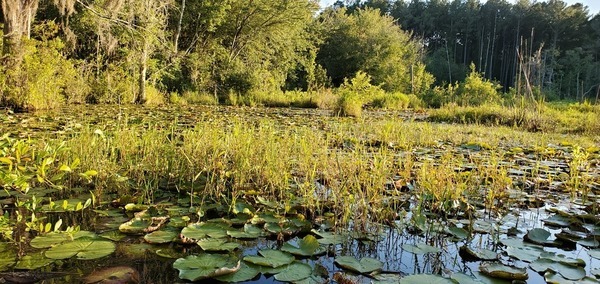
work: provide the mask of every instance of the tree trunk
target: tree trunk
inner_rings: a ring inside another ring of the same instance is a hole
[[[186,4],[186,0],[181,0],[181,4],[179,18],[176,33],[174,39],[174,53],[177,54],[178,50],[179,43],[179,39],[181,34],[183,19]]]
[[[147,42],[145,41],[144,40],[140,61],[140,71],[138,83],[138,94],[135,103],[139,104],[143,104],[145,103],[147,99],[146,94],[146,85],[147,67],[147,63],[148,51],[149,47]]]
[[[0,97],[0,104],[6,106],[19,110],[25,108],[26,101],[25,82],[22,73],[21,67],[24,55],[24,51],[22,37],[29,36],[30,24],[37,9],[37,0],[2,0],[2,9],[4,21],[3,32],[2,65],[6,77],[5,82],[7,87],[2,93]]]

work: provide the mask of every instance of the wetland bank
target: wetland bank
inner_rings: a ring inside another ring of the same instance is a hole
[[[127,283],[223,282],[364,283],[421,283],[428,280],[443,283],[508,283],[515,279],[533,283],[597,283],[600,233],[597,196],[600,186],[598,135],[529,132],[512,127],[433,123],[423,113],[368,111],[360,118],[334,117],[329,111],[286,108],[192,107],[82,106],[48,112],[24,114],[2,113],[0,144],[3,216],[0,223],[4,241],[1,259],[2,279],[8,282],[38,277],[44,283],[95,283],[111,277]]]

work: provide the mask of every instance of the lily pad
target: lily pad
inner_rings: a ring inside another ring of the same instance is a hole
[[[233,273],[215,277],[214,278],[222,282],[235,283],[241,282],[248,281],[256,277],[260,272],[259,270],[252,266],[247,265],[247,264],[242,262],[239,270]]]
[[[544,252],[543,248],[541,248],[530,246],[526,246],[516,247],[510,246],[505,249],[505,250],[507,254],[511,257],[527,262],[531,262],[534,261],[539,258],[542,253]]]
[[[191,224],[181,230],[181,235],[186,238],[198,240],[210,237],[215,238],[222,238],[227,236],[227,231],[230,227],[217,223],[199,223],[195,224]]]
[[[535,271],[541,273],[548,271],[552,271],[559,274],[566,279],[571,280],[579,280],[585,277],[586,273],[584,268],[578,266],[574,266],[561,263],[548,259],[544,258],[540,258],[530,264],[530,268]]]
[[[460,248],[460,251],[465,254],[469,257],[473,259],[480,260],[487,260],[489,261],[498,259],[498,254],[495,252],[490,250],[479,248],[472,248],[465,245]]]
[[[302,239],[298,241],[298,248],[289,242],[284,243],[281,249],[283,251],[288,252],[294,255],[305,256],[311,256],[323,254],[327,251],[325,247],[321,247],[319,243],[315,237],[311,235],[307,235]]]
[[[451,279],[445,278],[441,276],[437,275],[429,274],[415,274],[417,275],[412,275],[404,277],[403,277],[399,283],[414,284],[428,283],[429,284],[455,284],[455,282]]]
[[[151,233],[144,236],[144,240],[149,243],[154,244],[160,244],[169,243],[177,239],[179,234],[180,233],[172,230],[160,230]]]
[[[381,270],[383,267],[383,263],[376,259],[366,257],[361,259],[360,261],[350,256],[341,256],[335,258],[335,263],[339,266],[345,269],[355,272],[363,274]]]
[[[57,232],[52,232],[42,235],[37,236],[31,240],[30,245],[35,248],[49,248],[57,245],[64,242],[73,240],[85,237],[94,238],[97,236],[93,233],[88,231],[80,231],[75,233]]]
[[[471,276],[467,275],[463,273],[453,273],[451,276],[451,278],[460,284],[482,284],[485,283],[481,280]]]
[[[140,235],[145,233],[148,227],[152,225],[152,223],[151,219],[145,218],[134,218],[124,223],[119,226],[119,231],[123,232],[121,233],[136,235]]]
[[[312,275],[312,267],[309,265],[301,262],[295,261],[279,273],[274,276],[275,280],[285,282],[294,282],[302,280],[307,278]]]
[[[260,237],[263,236],[263,230],[251,224],[245,224],[243,230],[239,231],[240,230],[229,230],[226,232],[230,237],[238,239],[255,239]]]
[[[447,229],[448,233],[455,237],[456,239],[461,240],[468,238],[470,234],[469,233],[468,231],[463,228],[455,227],[457,226],[453,226]]]
[[[593,250],[589,250],[588,253],[589,256],[596,259],[600,259],[600,249],[595,249]]]
[[[422,254],[433,253],[437,253],[441,252],[441,249],[425,244],[419,244],[415,245],[407,244],[402,244],[402,249],[414,254]]]
[[[191,255],[184,258],[177,259],[173,264],[173,267],[179,271],[179,278],[194,281],[231,274],[238,271],[241,267],[240,261],[236,265],[232,263],[231,259],[223,255],[204,254],[199,256],[195,255]]]
[[[83,283],[87,284],[102,283],[106,283],[102,281],[111,281],[110,283],[140,283],[140,276],[137,270],[133,268],[126,266],[119,266],[117,267],[111,267],[92,272],[92,273],[83,279]]]
[[[198,241],[198,245],[202,248],[202,250],[209,252],[221,252],[232,251],[240,247],[240,244],[233,242],[226,242],[228,241],[224,239],[220,239],[208,238],[207,239],[203,239]]]
[[[479,268],[480,272],[485,275],[495,278],[510,280],[527,280],[528,278],[527,269],[504,265],[500,263],[494,262],[489,262],[487,263],[482,263]]]
[[[244,260],[253,264],[262,266],[266,266],[274,268],[290,264],[294,261],[294,257],[290,254],[282,251],[276,250],[272,250],[260,250],[259,253],[262,256],[248,256],[244,257]]]
[[[15,269],[32,270],[38,269],[46,266],[56,261],[54,259],[50,259],[45,257],[43,252],[41,253],[35,253],[24,256],[18,261],[14,267]]]
[[[551,233],[544,229],[538,228],[536,228],[531,230],[526,234],[524,238],[528,241],[535,244],[541,245],[545,245],[552,244],[552,241],[547,240],[551,235]]]
[[[0,243],[0,271],[4,271],[7,270],[15,264],[17,255],[16,254],[12,249],[10,249],[8,245],[4,243]]]
[[[320,232],[316,230],[313,229],[311,232],[321,238],[317,239],[317,240],[320,244],[327,245],[334,245],[343,243],[344,239],[344,237],[343,236],[338,234],[334,234],[330,232]]]
[[[79,259],[84,260],[96,259],[110,255],[115,251],[116,247],[114,243],[110,241],[102,239],[97,239],[86,237],[79,238],[72,241],[66,242],[51,248],[45,252],[45,256],[52,259],[66,259],[75,256]]]
[[[590,277],[585,277],[581,279],[577,280],[572,280],[566,279],[563,277],[558,273],[551,271],[549,271],[544,274],[544,279],[545,279],[547,283],[554,284],[596,284],[600,283],[598,280]]]

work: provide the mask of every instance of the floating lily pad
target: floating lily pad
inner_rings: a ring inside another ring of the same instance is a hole
[[[236,266],[229,257],[222,255],[203,254],[199,256],[195,255],[191,255],[184,258],[177,259],[173,264],[173,267],[179,271],[179,278],[194,281],[231,274],[237,271],[242,267],[239,261]]]
[[[598,280],[590,277],[585,277],[581,279],[577,280],[572,280],[566,279],[563,277],[558,273],[551,271],[549,271],[544,274],[544,277],[547,283],[554,284],[596,284],[600,283]]]
[[[24,256],[18,261],[14,267],[15,269],[32,270],[47,266],[55,261],[54,259],[50,259],[45,257],[43,252],[41,253],[35,253]]]
[[[534,261],[539,258],[542,253],[544,252],[543,248],[536,247],[532,246],[526,246],[516,247],[510,246],[505,249],[505,250],[507,254],[511,257],[527,262],[531,262]]]
[[[529,231],[528,232],[525,236],[525,240],[526,240],[532,243],[540,245],[546,245],[552,242],[547,239],[551,236],[551,233],[544,229],[536,228]]]
[[[456,239],[461,240],[468,238],[470,234],[469,233],[468,231],[462,228],[456,227],[457,226],[453,226],[447,229],[448,233],[455,237]]]
[[[472,248],[465,245],[460,248],[461,253],[463,253],[467,256],[473,259],[480,260],[489,260],[487,261],[495,260],[498,258],[498,254],[495,252],[490,250],[479,248]]]
[[[192,239],[198,240],[210,237],[215,238],[222,238],[227,236],[227,230],[231,228],[224,225],[216,223],[200,223],[196,224],[192,224],[182,229],[181,234],[182,236],[187,238]]]
[[[160,230],[151,233],[144,236],[144,240],[149,243],[154,244],[160,244],[169,243],[177,239],[179,234],[180,233],[172,230]]]
[[[173,259],[183,258],[185,255],[185,254],[171,247],[163,249],[159,249],[155,251],[156,255],[166,258]]]
[[[404,277],[403,277],[399,283],[414,284],[420,284],[424,283],[433,284],[455,284],[455,282],[451,279],[445,278],[441,276],[437,275],[429,274],[415,274],[417,275],[412,275]]]
[[[285,236],[291,236],[297,234],[300,230],[300,228],[290,222],[281,222],[279,223],[266,223],[264,226],[265,230],[272,234],[277,235],[281,234]]]
[[[210,252],[219,252],[232,251],[240,247],[240,244],[233,242],[226,242],[228,241],[224,239],[220,239],[208,238],[207,239],[203,239],[198,241],[198,245],[202,248],[202,250]]]
[[[256,277],[260,272],[259,270],[254,267],[250,266],[245,263],[241,263],[241,266],[239,270],[233,273],[215,277],[214,278],[222,282],[235,283],[241,282],[248,281]]]
[[[296,261],[291,264],[287,266],[279,273],[274,276],[275,280],[285,282],[294,282],[302,280],[307,278],[312,275],[312,268],[310,265],[300,262]]]
[[[307,278],[303,279],[299,281],[295,281],[292,283],[297,284],[320,284],[329,283],[328,280],[320,276],[316,275],[311,275]],[[378,282],[373,282],[376,283]]]
[[[371,282],[371,283],[376,284],[394,284],[401,283],[402,281],[402,276],[401,274],[397,274],[381,273],[383,274],[377,274],[372,277],[376,279]]]
[[[90,238],[94,238],[97,236],[93,233],[88,231],[80,231],[75,233],[57,232],[52,232],[42,235],[37,236],[31,240],[30,245],[35,248],[49,248],[55,246],[59,244],[67,241],[71,241],[75,239],[86,237]]]
[[[376,259],[366,257],[361,259],[360,261],[350,256],[341,256],[335,258],[335,263],[339,266],[345,269],[355,272],[363,274],[381,270],[383,267],[383,263]]]
[[[95,271],[83,279],[83,283],[88,284],[101,283],[105,283],[104,281],[112,283],[140,283],[140,276],[137,270],[133,268],[126,266],[119,266],[117,267],[111,267]]]
[[[251,223],[255,225],[263,225],[266,223],[278,223],[286,220],[285,219],[284,217],[278,216],[272,213],[264,213],[262,214],[258,214],[254,216],[251,220]]]
[[[323,254],[327,251],[325,247],[321,247],[319,243],[315,237],[311,235],[307,235],[302,239],[298,241],[298,248],[289,242],[284,243],[284,244],[280,250],[288,252],[294,255],[305,256],[311,256]]]
[[[585,261],[582,259],[577,258],[577,259],[565,256],[565,255],[553,253],[554,252],[545,252],[540,255],[540,258],[548,259],[557,262],[570,265],[575,266],[585,267],[586,265]]]
[[[232,211],[235,214],[239,214],[241,213],[249,215],[253,215],[255,211],[255,209],[250,205],[244,202],[240,201],[236,201],[235,205],[233,206]]]
[[[528,278],[527,269],[504,265],[500,263],[494,262],[489,262],[487,263],[482,263],[479,268],[480,272],[485,275],[495,278],[510,280],[527,280]]]
[[[146,231],[148,227],[152,225],[152,223],[151,219],[143,218],[134,218],[124,223],[119,226],[119,231],[126,234],[139,235],[144,234]]]
[[[571,280],[579,280],[585,277],[586,275],[585,269],[581,267],[569,265],[554,261],[550,259],[540,258],[530,264],[530,268],[535,271],[541,273],[548,271],[552,271],[559,274],[566,279]]]
[[[244,257],[244,260],[253,264],[262,266],[266,266],[274,268],[290,264],[294,261],[294,257],[290,254],[282,251],[276,250],[260,250],[259,253],[262,256],[248,256]]]
[[[460,284],[482,284],[485,283],[481,280],[471,276],[467,275],[463,273],[454,273],[451,275],[451,279],[452,279]]]
[[[260,237],[263,236],[263,230],[251,224],[246,224],[242,230],[229,230],[226,232],[230,237],[238,239],[255,239]]]
[[[45,256],[52,259],[66,259],[75,256],[79,259],[84,260],[96,259],[110,255],[115,251],[116,247],[114,243],[110,241],[102,239],[97,239],[86,237],[80,238],[66,242],[51,248],[45,252]]]
[[[320,238],[316,240],[321,244],[326,245],[332,245],[339,244],[343,243],[344,239],[344,237],[343,236],[338,234],[334,234],[330,232],[320,232],[316,230],[312,229],[314,230],[310,231],[320,237]]]
[[[433,253],[437,253],[441,252],[441,249],[425,244],[419,244],[415,245],[407,244],[402,244],[402,249],[414,254],[422,254]]]
[[[124,238],[126,235],[117,230],[110,230],[112,231],[105,232],[99,235],[100,237],[117,242]]]
[[[593,249],[595,250],[590,250],[588,251],[588,255],[594,258],[599,259],[600,259],[600,249]]]

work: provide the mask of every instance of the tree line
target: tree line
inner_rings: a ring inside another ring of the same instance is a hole
[[[600,15],[592,16],[582,4],[569,5],[559,0],[535,3],[525,0],[512,4],[502,0],[489,0],[484,4],[478,0],[338,1],[331,7],[320,9],[316,0],[2,0],[2,51],[0,81],[0,104],[16,109],[48,108],[67,103],[141,103],[166,98],[172,100],[184,95],[189,99],[202,96],[224,101],[231,98],[290,91],[316,92],[341,86],[361,72],[367,75],[370,83],[389,93],[413,94],[431,104],[438,88],[452,88],[453,84],[473,78],[498,82],[506,92],[583,100],[597,95],[600,79]],[[469,74],[470,64],[478,75]]]

